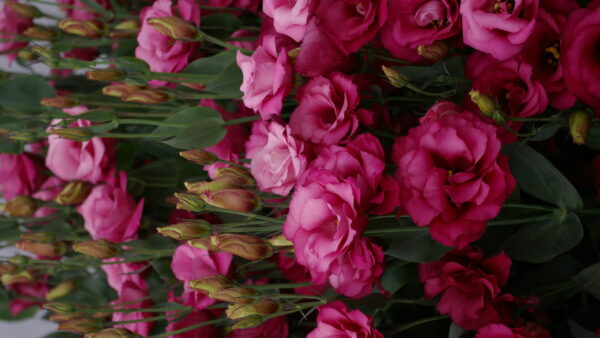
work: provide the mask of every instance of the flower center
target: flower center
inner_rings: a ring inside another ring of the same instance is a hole
[[[547,64],[551,65],[555,67],[556,67],[560,59],[560,46],[559,41],[557,41],[545,48],[544,52],[543,57]]]
[[[431,0],[422,5],[416,12],[414,16],[415,23],[419,26],[422,27],[438,28],[443,25],[447,23],[445,16],[445,8],[442,2],[435,0]]]
[[[359,2],[356,6],[356,12],[362,16],[365,16],[366,12],[366,10],[364,4],[361,2]]]
[[[497,2],[496,2],[493,7],[493,12],[497,14],[506,13],[512,14],[515,6],[514,0],[501,0]]]

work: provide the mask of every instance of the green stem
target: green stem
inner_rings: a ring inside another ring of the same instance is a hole
[[[266,232],[281,231],[282,227],[279,225],[280,226],[260,227],[253,227],[249,228],[241,227],[237,227],[230,229],[226,229],[226,233],[238,233],[259,232]]]
[[[417,93],[423,95],[427,96],[436,97],[450,95],[455,93],[454,89],[449,91],[439,93],[435,93],[423,90],[410,83],[406,83],[404,86]]]
[[[546,118],[542,117],[534,118],[526,118],[509,116],[505,116],[506,119],[510,121],[519,122],[533,122],[537,121],[546,122],[552,121],[552,118]]]
[[[419,305],[428,306],[432,306],[434,305],[430,303],[420,299],[409,299],[398,298],[394,299],[390,299],[387,303],[394,304],[404,304]]]
[[[314,284],[309,282],[305,282],[303,283],[281,283],[277,284],[277,283],[261,285],[252,285],[251,287],[254,289],[262,290],[275,289],[290,289],[300,287],[312,286]]]
[[[278,223],[282,223],[285,221],[283,220],[271,217],[255,214],[247,212],[237,211],[219,208],[218,208],[211,206],[207,206],[206,209],[208,211],[225,213],[242,216],[246,217],[251,220],[252,219],[259,219],[271,222]]]
[[[582,215],[600,215],[600,209],[585,209],[581,210],[575,210],[576,213]]]
[[[171,137],[174,135],[172,134],[163,134],[143,133],[100,133],[93,136],[97,137],[106,138],[125,139],[148,138],[160,139],[165,138]]]
[[[427,323],[448,318],[448,316],[446,315],[440,315],[442,316],[437,316],[425,318],[400,326],[390,331],[385,334],[385,337],[391,337],[399,333],[414,327]]]
[[[126,108],[139,108],[139,104],[120,103],[116,102],[112,102],[90,101],[81,101],[81,104],[88,106],[105,106],[109,107]],[[156,105],[152,105],[152,109],[161,109],[170,110],[174,108],[172,107],[168,107]]]
[[[170,127],[183,128],[187,126],[186,124],[180,123],[173,123],[161,121],[144,119],[137,119],[121,118],[117,120],[119,123],[130,124],[139,124],[148,125],[161,126]]]
[[[524,204],[514,203],[508,203],[503,205],[503,207],[510,208],[529,209],[533,210],[548,211],[552,211],[556,208],[547,206],[535,205]]]
[[[221,40],[207,34],[201,31],[200,32],[200,37],[199,41],[203,41],[204,40],[219,46],[225,48],[225,49],[238,50],[246,54],[251,54],[255,51],[245,49],[236,46],[225,42]]]
[[[213,320],[195,324],[186,327],[178,330],[165,332],[166,333],[150,336],[148,337],[151,338],[159,338],[170,337],[179,334],[187,332],[198,328],[210,325],[217,324],[225,323],[231,321],[227,318],[219,318]]]
[[[547,214],[533,217],[519,219],[505,220],[497,220],[489,221],[486,226],[497,226],[514,225],[531,223],[544,221],[549,220],[555,217],[554,213],[549,213],[551,214]]]
[[[321,302],[325,302],[326,301],[324,298],[317,296],[306,295],[288,294],[279,294],[275,295],[267,295],[265,296],[274,299],[313,299]]]
[[[176,317],[180,315],[183,316],[188,314],[191,310],[192,309],[188,308],[178,312],[171,314],[160,316],[151,317],[142,319],[135,320],[119,321],[113,321],[104,323],[108,326],[111,326],[129,324],[137,323],[150,322],[162,320],[171,318]]]
[[[128,112],[119,112],[118,114],[121,116],[126,117],[130,117],[134,118],[138,117],[157,118],[167,118],[173,115],[169,113],[148,113]]]
[[[224,126],[228,126],[237,124],[241,124],[255,121],[260,119],[260,116],[258,115],[251,115],[253,116],[249,116],[241,118],[225,121]]]

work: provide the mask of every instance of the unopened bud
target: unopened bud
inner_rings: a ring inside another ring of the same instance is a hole
[[[82,318],[78,319],[75,319],[60,323],[57,330],[64,331],[74,333],[78,333],[83,334],[96,332],[102,329],[102,321],[97,319],[91,318]]]
[[[233,330],[244,329],[255,327],[263,323],[264,320],[263,320],[262,316],[258,315],[252,315],[250,316],[244,317],[244,318],[236,322],[232,327]]]
[[[84,335],[84,338],[136,338],[140,336],[126,329],[122,328],[109,328],[97,332]]]
[[[592,116],[585,111],[581,110],[577,110],[570,115],[569,120],[569,128],[572,139],[574,144],[579,145],[586,144],[587,140],[592,121]]]
[[[121,39],[136,38],[139,30],[135,29],[137,30],[114,30],[109,33],[109,37],[116,40]]]
[[[256,194],[251,191],[243,189],[224,189],[226,190],[214,191],[205,191],[200,194],[199,197],[208,204],[214,207],[230,210],[244,212],[251,212],[259,208],[261,204],[260,199]]]
[[[46,295],[46,300],[48,301],[52,301],[60,298],[66,296],[71,293],[76,289],[78,283],[74,280],[68,280],[63,282],[62,282],[50,290]]]
[[[188,192],[191,192],[196,194],[200,194],[206,191],[219,191],[227,189],[240,188],[244,188],[243,183],[247,183],[243,179],[239,179],[236,177],[227,176],[223,176],[211,181],[189,182],[183,182]]]
[[[224,276],[220,275],[216,275],[212,276],[206,277],[200,279],[189,281],[189,287],[197,291],[200,291],[210,295],[227,288],[233,283],[230,279]]]
[[[197,221],[185,222],[167,226],[157,228],[157,232],[163,236],[182,241],[187,240],[204,237],[210,234],[211,232],[210,224],[204,221],[198,220]]]
[[[102,90],[103,95],[117,97],[121,98],[127,95],[136,91],[144,89],[146,87],[138,86],[133,84],[127,83],[116,83],[118,84],[113,84],[103,87]]]
[[[50,98],[45,98],[41,100],[40,101],[41,104],[47,107],[58,108],[70,108],[75,106],[78,105],[78,101],[74,98],[66,96],[58,96]]]
[[[37,26],[32,26],[28,28],[22,33],[22,34],[35,40],[46,41],[51,41],[55,40],[56,36],[55,32],[49,29],[43,27]]]
[[[175,193],[174,195],[177,201],[176,209],[181,209],[193,212],[201,212],[206,210],[207,204],[200,198],[197,195],[188,193]]]
[[[19,132],[11,133],[8,138],[11,140],[29,142],[33,142],[37,140],[39,135],[35,132],[31,131],[25,131],[23,132]]]
[[[198,29],[191,22],[187,21],[175,16],[167,16],[161,17],[151,18],[147,19],[147,23],[153,27],[159,32],[164,35],[177,40],[190,39],[195,39],[198,35]]]
[[[143,90],[138,90],[127,94],[120,98],[125,102],[132,102],[144,104],[157,104],[165,102],[171,99],[171,96],[167,93],[163,91],[154,89],[141,89]]]
[[[229,305],[226,311],[227,317],[234,320],[244,318],[255,315],[262,316],[273,314],[279,310],[279,304],[269,299],[266,298],[252,304],[242,304],[238,303]]]
[[[119,30],[137,30],[140,28],[140,24],[138,20],[134,19],[130,20],[127,20],[123,21],[115,26],[114,29]]]
[[[72,246],[73,250],[82,254],[99,259],[111,258],[116,256],[120,253],[121,249],[108,241],[103,239],[99,239],[97,240],[91,240],[75,243]]]
[[[16,265],[6,263],[4,264],[0,264],[0,276],[4,274],[16,272],[18,269]]]
[[[35,276],[33,271],[29,270],[23,270],[21,271],[2,274],[0,278],[1,282],[6,286],[14,284],[27,283],[35,281]]]
[[[212,251],[228,252],[232,254],[248,260],[257,260],[269,257],[273,254],[273,249],[271,245],[261,238],[254,236],[238,234],[220,234],[201,239],[191,240],[188,243],[192,246]]]
[[[433,61],[437,61],[441,60],[446,57],[449,51],[449,45],[446,41],[438,40],[427,46],[425,45],[418,45],[417,50],[418,54],[424,57],[425,59]]]
[[[58,323],[65,322],[71,320],[78,319],[83,317],[83,314],[79,313],[55,313],[49,317],[49,320]]]
[[[48,302],[43,305],[43,308],[57,313],[66,314],[71,314],[76,312],[76,310],[75,306],[69,303],[59,302]]]
[[[292,62],[296,62],[295,61],[300,52],[301,48],[299,47],[292,49],[287,52],[288,57]]]
[[[3,208],[4,212],[13,217],[28,217],[33,215],[38,208],[38,203],[33,199],[29,197],[21,195],[18,195],[6,203]]]
[[[100,81],[118,81],[123,79],[127,76],[126,72],[118,69],[110,68],[105,69],[98,69],[87,71],[86,74],[87,79],[91,80]]]
[[[187,160],[191,161],[200,165],[209,165],[215,163],[218,159],[216,155],[210,152],[204,150],[195,149],[191,150],[184,151],[179,153],[180,156]]]
[[[20,15],[27,18],[37,18],[42,16],[42,12],[36,7],[31,5],[23,4],[15,2],[6,2],[5,4],[11,8],[14,11]]]
[[[65,32],[70,34],[77,35],[89,38],[98,38],[102,36],[106,28],[105,24],[100,21],[96,20],[85,20],[65,19],[60,21],[58,27]]]
[[[73,128],[55,128],[50,130],[50,134],[56,135],[63,138],[80,142],[84,142],[89,140],[93,137],[93,133],[91,129],[86,127],[75,127]]]
[[[30,232],[32,233],[27,233],[21,234],[21,238],[22,240],[39,242],[50,243],[54,242],[56,241],[56,237],[53,233],[47,232]]]
[[[17,255],[7,259],[8,262],[15,265],[20,266],[24,266],[30,263],[30,258],[27,257],[22,255]]]
[[[93,186],[86,182],[74,181],[67,184],[59,194],[55,197],[54,201],[59,204],[67,206],[70,205],[76,205],[82,203],[86,199],[90,192]]]
[[[479,108],[483,115],[491,118],[498,122],[503,122],[504,120],[500,111],[500,108],[492,98],[478,91],[472,90],[469,93],[471,99]]]
[[[64,242],[47,243],[21,240],[16,242],[15,246],[19,249],[26,251],[35,255],[53,258],[62,256],[66,251],[66,247]]]
[[[236,178],[236,182],[241,186],[254,186],[256,183],[253,177],[250,172],[243,168],[234,166],[225,167],[216,169],[215,178],[227,177],[231,177]]]
[[[286,238],[283,234],[281,234],[268,239],[267,241],[270,245],[277,249],[284,248],[292,247],[293,243]]]
[[[249,304],[254,302],[258,293],[256,290],[250,288],[242,287],[236,288],[228,288],[214,292],[209,294],[209,297],[216,300],[221,301],[233,303]]]
[[[205,84],[195,83],[180,83],[180,85],[181,85],[194,90],[201,91],[205,89],[206,87],[206,85]]]
[[[399,88],[403,87],[408,81],[408,79],[402,74],[393,68],[383,65],[382,64],[382,69],[385,75],[388,80],[394,87]]]
[[[21,49],[18,53],[18,58],[25,61],[33,61],[38,59],[40,57],[29,49]]]

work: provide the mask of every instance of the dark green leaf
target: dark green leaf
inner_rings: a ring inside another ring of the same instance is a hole
[[[400,264],[400,265],[389,267],[387,267],[382,277],[381,282],[383,287],[393,295],[397,290],[414,281],[417,281],[417,268],[416,264]]]
[[[595,338],[597,337],[595,333],[586,329],[581,326],[576,322],[572,320],[568,320],[569,327],[571,331],[573,337],[578,338]]]
[[[113,110],[92,110],[77,116],[79,119],[88,120],[94,122],[106,122],[114,120],[116,116]]]
[[[424,227],[423,226],[422,231],[404,232],[393,235],[391,242],[386,252],[387,255],[404,260],[412,262],[431,262],[438,259],[452,248],[447,247],[432,239],[429,234],[428,228]]]
[[[209,35],[222,39],[228,38],[232,33],[239,29],[242,24],[239,18],[234,15],[230,13],[222,12],[217,13],[208,15],[202,17],[200,29],[204,32]]]
[[[228,96],[233,98],[242,96],[241,95],[240,87],[242,83],[242,73],[239,67],[234,62],[220,73],[211,81],[207,85],[205,89],[206,91]]]
[[[223,120],[220,118],[209,117],[193,124],[188,127],[174,137],[168,140],[162,142],[178,149],[202,149],[216,144],[222,140],[228,131],[223,126]]]
[[[20,141],[11,141],[1,140],[0,143],[0,153],[18,154],[22,152],[24,148],[24,143]]]
[[[165,120],[165,122],[174,123],[180,123],[182,127],[160,126],[153,130],[152,134],[161,135],[165,135],[174,136],[180,133],[183,129],[192,124],[197,122],[206,117],[220,117],[220,114],[214,110],[210,108],[204,107],[185,107],[174,114]]]
[[[598,150],[600,150],[600,127],[595,125],[593,125],[590,129],[586,145],[593,149]]]
[[[555,135],[562,126],[560,124],[552,123],[547,123],[542,126],[536,129],[536,135],[531,138],[530,140],[535,141],[540,141],[545,140]]]
[[[181,73],[185,74],[208,75],[211,77],[206,77],[207,81],[211,79],[215,76],[223,71],[232,64],[236,63],[236,51],[225,51],[209,57],[200,58],[189,64]]]
[[[580,209],[583,204],[582,200],[578,192],[568,180],[542,155],[533,149],[521,143],[514,143],[504,146],[503,150],[509,158],[511,172],[524,192],[543,201],[569,209]]]
[[[512,258],[526,262],[537,263],[541,263],[549,260],[569,250],[578,244],[583,236],[583,228],[577,215],[572,212],[563,212],[559,210],[556,213],[555,217],[547,221],[524,225],[511,236],[502,246],[505,252]]]
[[[118,66],[122,69],[126,71],[135,71],[139,72],[146,73],[150,72],[150,68],[148,64],[144,61],[135,57],[131,56],[122,56],[115,60]]]
[[[96,124],[89,127],[87,127],[95,133],[105,133],[118,127],[119,125],[120,124],[116,121],[111,121],[106,123],[100,124]]]
[[[464,334],[467,332],[467,331],[461,328],[461,327],[454,323],[451,323],[449,330],[448,338],[459,338]]]
[[[42,98],[47,98],[57,96],[55,91],[43,78],[36,76],[20,76],[0,82],[0,105],[12,112],[27,114],[38,114],[46,108],[39,103]]]
[[[577,274],[573,279],[579,286],[591,294],[598,299],[600,299],[600,262],[599,262],[586,268]]]

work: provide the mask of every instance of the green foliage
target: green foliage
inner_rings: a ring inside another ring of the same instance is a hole
[[[28,115],[34,115],[39,114],[46,109],[40,103],[40,99],[57,96],[55,90],[43,79],[37,76],[27,75],[0,81],[0,106],[5,109],[11,112]]]

